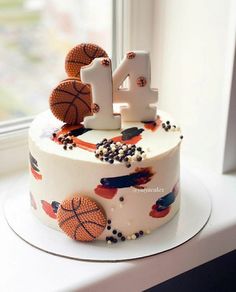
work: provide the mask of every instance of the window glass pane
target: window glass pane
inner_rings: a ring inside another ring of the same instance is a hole
[[[33,115],[47,108],[48,106],[48,97],[53,87],[57,85],[59,81],[66,78],[66,74],[64,68],[64,62],[65,56],[69,49],[81,42],[92,42],[97,44],[104,48],[111,57],[112,27],[112,1],[108,0],[7,0],[0,0],[0,54],[1,58],[0,63],[0,121],[26,116]]]

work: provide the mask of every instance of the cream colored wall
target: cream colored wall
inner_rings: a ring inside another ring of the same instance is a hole
[[[234,152],[234,145],[225,139],[227,126],[232,133],[232,125],[227,124],[228,117],[235,44],[236,22],[236,0],[125,0],[123,53],[129,50],[147,50],[151,52],[152,70],[152,85],[159,88],[159,99],[158,104],[159,108],[170,112],[178,119],[182,126],[185,137],[183,145],[183,154],[196,158],[196,162],[221,172],[223,168],[223,161],[225,153],[230,148]],[[231,113],[231,117],[236,123],[236,119]],[[224,166],[224,170],[228,168]]]
[[[180,122],[183,128],[184,135],[183,152],[187,155],[193,155],[200,162],[220,172],[222,164],[227,110],[231,80],[235,34],[235,2],[228,0],[155,0],[152,18],[153,25],[152,46],[150,47],[152,54],[152,83],[159,88],[159,107],[172,113]]]

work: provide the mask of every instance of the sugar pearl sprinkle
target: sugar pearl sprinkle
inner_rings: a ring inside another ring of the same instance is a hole
[[[162,128],[167,132],[172,129],[175,129],[177,127],[175,125],[171,125],[170,121],[167,121],[162,123]]]
[[[109,139],[104,138],[102,141],[96,144],[96,149],[94,153],[96,158],[100,159],[102,161],[112,164],[115,162],[124,163],[127,168],[131,167],[131,163],[135,161],[140,162],[147,157],[145,151],[143,151],[142,147],[138,147],[135,145],[128,144],[119,142],[115,142],[111,139],[107,140]]]
[[[171,121],[166,120],[168,121],[162,123],[162,127],[166,132],[170,131],[174,132],[176,131],[180,131],[180,127],[177,127],[177,126],[173,124],[172,126],[170,122]],[[183,137],[181,134],[180,139],[183,139]]]
[[[76,147],[76,145],[73,141],[72,135],[71,137],[69,134],[60,134],[58,137],[58,141],[63,145],[63,149],[66,150],[74,150],[72,149]],[[54,138],[56,138],[56,133],[53,133],[52,136]]]
[[[107,236],[106,239],[107,244],[116,243],[119,241],[123,241],[122,242],[126,240],[126,238],[120,231],[116,229],[112,229],[111,224],[111,219],[108,219],[107,222],[108,226],[107,224],[107,230],[110,230],[111,232],[111,236]]]
[[[122,232],[116,229],[113,229],[111,225],[112,222],[111,219],[108,219],[107,222],[107,231],[108,229],[111,233],[111,235],[106,237],[106,241],[109,245],[114,243],[123,242],[126,240],[134,240],[138,238],[144,236],[142,235],[146,234],[148,233],[141,230],[125,237],[122,233]]]

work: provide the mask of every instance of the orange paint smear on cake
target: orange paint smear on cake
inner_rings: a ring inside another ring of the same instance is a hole
[[[73,141],[76,145],[76,146],[80,148],[88,151],[93,152],[96,150],[96,144],[84,141],[76,137],[72,137]],[[59,136],[62,135],[68,134],[70,132],[75,129],[81,128],[84,126],[82,125],[76,125],[72,126],[68,125],[65,125],[57,132],[56,137],[52,138],[53,141],[57,143],[62,144],[58,139]],[[132,144],[132,145],[136,144],[142,139],[142,135],[139,134],[127,140],[123,140],[122,136],[118,136],[111,138],[114,142],[119,142],[128,144]]]
[[[75,126],[67,125],[67,124],[63,126],[62,127],[56,134],[56,137],[51,139],[54,140],[52,141],[59,142],[57,138],[61,135],[67,134],[71,131],[75,129],[81,128],[84,126],[82,125],[73,125]]]
[[[76,145],[76,146],[80,148],[88,151],[93,152],[96,150],[96,144],[87,142],[75,137],[71,138]],[[77,128],[82,127],[84,126],[80,125],[73,126],[66,125],[62,127],[61,130],[58,131],[55,138],[52,138],[52,140],[60,144],[62,144],[58,139],[59,136],[63,134],[66,134],[75,129],[79,129]]]
[[[73,138],[73,142],[77,144],[75,145],[82,149],[92,152],[94,152],[96,149],[96,144],[91,143],[87,142],[84,141],[77,138]]]
[[[38,173],[31,167],[31,172],[36,180],[42,180],[42,175]]]
[[[161,119],[157,118],[159,119],[157,119],[153,122],[147,123],[144,124],[144,128],[148,130],[150,130],[154,132],[155,131],[159,128],[162,123]]]

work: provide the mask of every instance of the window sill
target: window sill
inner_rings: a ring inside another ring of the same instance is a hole
[[[209,221],[205,228],[196,236],[186,243],[170,251],[148,258],[129,262],[115,263],[93,263],[71,260],[60,257],[50,255],[32,247],[20,239],[11,231],[3,217],[2,208],[0,212],[0,233],[4,235],[0,252],[1,266],[4,271],[0,286],[3,291],[7,290],[16,291],[53,291],[66,291],[71,290],[82,291],[86,290],[99,292],[105,290],[119,291],[123,289],[127,291],[132,291],[143,290],[158,284],[231,251],[236,248],[236,215],[235,211],[236,199],[235,193],[236,185],[236,174],[226,175],[217,174],[205,169],[199,168],[195,168],[194,162],[184,158],[185,163],[194,175],[198,176],[203,182],[212,196],[212,213]],[[7,194],[9,187],[12,183],[19,185],[19,192],[24,188],[27,183],[28,173],[25,171],[3,177],[0,181],[0,203],[3,203],[4,198]]]

